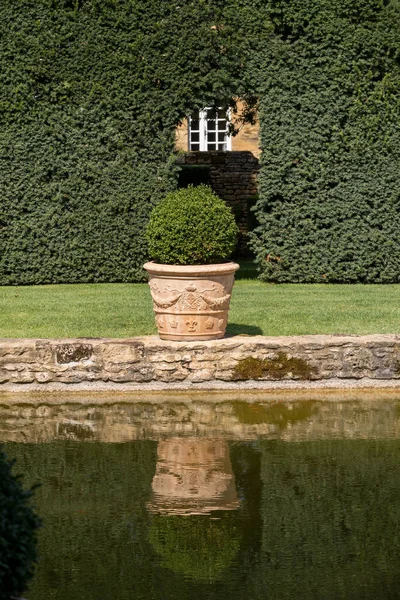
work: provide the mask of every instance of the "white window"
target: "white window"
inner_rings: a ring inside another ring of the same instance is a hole
[[[228,131],[229,123],[229,110],[218,108],[207,108],[193,113],[189,119],[189,150],[196,151],[226,151],[231,150],[231,138]]]

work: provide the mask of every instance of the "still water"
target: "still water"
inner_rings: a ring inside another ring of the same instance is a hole
[[[382,600],[400,598],[400,402],[397,398],[331,401],[207,402],[200,399],[175,402],[139,402],[94,406],[79,404],[0,406],[0,441],[4,442],[7,454],[17,459],[17,472],[22,472],[26,485],[42,482],[35,494],[35,505],[43,520],[39,543],[40,557],[34,580],[25,595],[30,600],[226,600],[321,599]]]

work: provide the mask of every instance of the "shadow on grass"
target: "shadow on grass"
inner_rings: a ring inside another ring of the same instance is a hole
[[[228,323],[226,332],[226,336],[229,337],[237,335],[249,335],[247,336],[263,335],[263,332],[261,328],[257,326],[248,325],[233,323]]]

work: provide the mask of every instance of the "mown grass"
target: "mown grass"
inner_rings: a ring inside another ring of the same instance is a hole
[[[254,279],[254,273],[247,264],[235,284],[227,333],[231,335],[242,334],[285,335],[329,333],[342,334],[400,333],[400,285],[341,285],[265,284]],[[24,287],[0,287],[0,337],[7,338],[30,337],[129,337],[156,333],[148,286],[144,284],[94,284],[64,285],[55,285]]]

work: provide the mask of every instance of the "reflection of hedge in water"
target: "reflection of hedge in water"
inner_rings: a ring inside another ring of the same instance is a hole
[[[396,441],[388,442],[368,441],[331,441],[296,444],[277,442],[262,443],[262,477],[263,485],[261,509],[263,524],[263,534],[260,571],[255,577],[253,597],[261,600],[268,593],[268,598],[308,600],[315,598],[333,599],[340,598],[371,600],[398,597],[400,578],[398,563],[400,552],[400,461],[400,443]]]
[[[234,519],[240,549],[214,586],[199,583],[169,569],[159,569],[160,559],[149,542],[152,523],[146,509],[156,462],[156,445],[153,441],[128,444],[58,443],[43,445],[7,445],[9,455],[17,456],[19,471],[29,473],[25,486],[41,479],[45,484],[35,493],[35,503],[43,519],[39,550],[42,558],[28,600],[68,600],[81,597],[90,600],[102,598],[172,600],[213,599],[292,600],[334,599],[341,598],[371,600],[396,597],[400,584],[400,574],[397,569],[400,546],[398,527],[400,520],[400,441],[338,441],[301,443],[267,442],[230,444],[231,458],[241,505],[240,510],[228,514],[228,519]],[[262,488],[259,474],[261,457]],[[197,552],[195,547],[192,552],[196,560]]]
[[[149,540],[154,549],[162,558],[162,566],[182,575],[190,578],[197,582],[212,583],[220,579],[224,571],[230,566],[240,547],[240,533],[236,525],[237,521],[235,513],[213,513],[212,517],[205,515],[198,516],[194,515],[188,516],[175,515],[171,516],[153,515],[149,533]]]
[[[12,472],[12,464],[0,448],[0,596],[3,600],[13,598],[23,593],[27,583],[33,575],[33,564],[36,559],[36,530],[39,525],[39,520],[31,506],[30,499],[32,492],[24,489],[18,475]]]
[[[44,484],[35,492],[35,504],[44,521],[39,536],[39,561],[29,594],[29,600],[68,600],[74,598],[89,600],[112,598],[125,599],[138,598],[148,587],[148,563],[143,569],[143,555],[141,538],[145,537],[145,531],[147,515],[145,504],[148,497],[155,465],[155,442],[144,442],[137,444],[104,444],[71,442],[40,445],[10,445],[6,447],[10,455],[17,456],[20,471],[29,474],[28,484],[41,480]]]
[[[20,470],[28,475],[24,483],[44,482],[35,495],[35,502],[45,523],[40,532],[39,550],[41,559],[29,595],[29,600],[68,600],[75,598],[94,600],[113,598],[120,600],[191,600],[195,597],[203,598],[203,589],[208,600],[247,599],[247,581],[259,547],[259,454],[253,444],[238,443],[231,446],[231,457],[239,494],[242,501],[240,509],[231,515],[237,515],[236,523],[237,539],[241,546],[231,568],[227,568],[216,586],[199,583],[169,569],[160,568],[160,559],[149,542],[149,529],[152,517],[148,515],[146,506],[151,494],[151,483],[156,463],[156,443],[147,441],[121,444],[108,444],[73,442],[54,443],[41,445],[8,444],[7,451],[18,458]]]

